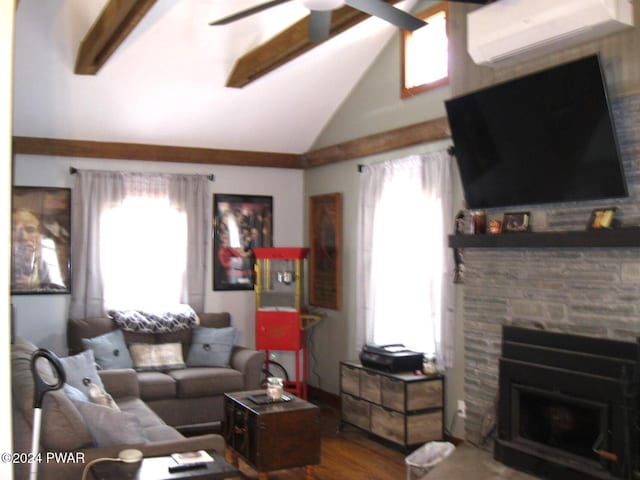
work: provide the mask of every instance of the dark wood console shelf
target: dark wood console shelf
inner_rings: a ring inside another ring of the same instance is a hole
[[[601,248],[614,247],[640,247],[640,227],[627,227],[610,230],[593,230],[583,231],[515,233],[494,235],[487,234],[481,235],[449,235],[449,247],[456,248],[586,248],[597,247]]]

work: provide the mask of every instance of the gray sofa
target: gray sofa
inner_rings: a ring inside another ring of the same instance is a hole
[[[192,367],[164,372],[158,371],[135,371],[140,391],[140,397],[163,421],[184,433],[211,431],[216,428],[223,419],[224,410],[224,392],[259,389],[264,353],[240,346],[234,346],[230,358],[230,368],[212,367]],[[83,350],[82,339],[95,337],[119,328],[110,317],[97,318],[68,321],[67,338],[70,356]],[[192,340],[192,330],[183,330],[178,332],[158,334],[123,332],[127,344],[140,343],[160,343],[181,342],[184,358],[187,359]],[[198,313],[200,327],[229,328],[231,321],[229,312],[220,313]]]
[[[120,444],[113,436],[110,441],[97,441],[105,434],[96,435],[96,428],[93,421],[98,415],[90,417],[81,402],[75,402],[64,389],[49,392],[45,395],[42,410],[40,445],[42,460],[38,467],[38,480],[80,479],[86,464],[96,459],[117,457],[118,453],[125,448],[138,448],[146,456],[162,456],[177,452],[192,451],[201,449],[208,450],[224,451],[225,441],[219,434],[208,434],[186,438],[176,429],[168,425],[140,399],[140,392],[136,371],[129,369],[101,371],[100,375],[105,390],[113,396],[120,411],[86,402],[87,406],[101,412],[110,411],[109,422],[102,420],[99,424],[124,439]],[[11,347],[13,428],[13,452],[26,453],[31,451],[34,391],[34,382],[31,370],[31,356],[37,347],[23,339],[18,338]],[[14,479],[25,480],[29,477],[29,464],[17,463],[14,467]],[[51,368],[46,363],[38,366],[42,378],[50,384],[56,384]],[[46,460],[49,452],[72,453],[74,461],[64,461]],[[122,422],[112,416],[129,421],[125,429],[120,428]],[[131,424],[135,426],[135,432],[129,436]]]

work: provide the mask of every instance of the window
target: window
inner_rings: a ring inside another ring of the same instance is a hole
[[[448,83],[448,2],[443,2],[417,15],[429,24],[413,32],[403,31],[401,40],[402,80],[401,97],[406,98]]]
[[[358,350],[363,343],[388,344],[401,343],[414,350],[436,355],[439,364],[450,366],[453,358],[453,307],[452,300],[453,258],[446,244],[446,238],[451,226],[451,160],[444,150],[368,165],[362,171],[359,205],[358,261],[358,300],[355,343]]]
[[[376,290],[372,305],[375,312],[373,327],[373,341],[377,344],[401,343],[418,351],[435,354],[435,341],[432,317],[423,314],[431,309],[436,312],[441,311],[441,295],[442,263],[433,258],[433,252],[438,250],[437,240],[442,237],[438,230],[442,224],[442,208],[440,200],[424,190],[418,164],[406,169],[397,169],[391,181],[387,182],[382,190],[377,207],[373,225],[372,268],[371,276]],[[437,280],[431,284],[426,277],[432,277]],[[436,245],[432,244],[435,233]]]
[[[72,253],[73,258],[72,293],[69,318],[88,318],[104,315],[108,309],[131,309],[156,310],[170,308],[179,303],[188,304],[196,311],[203,311],[206,293],[206,258],[210,221],[208,202],[210,195],[207,176],[201,175],[176,175],[166,174],[78,170],[74,190]]]
[[[186,212],[180,212],[171,206],[168,197],[138,195],[125,197],[121,205],[105,212],[101,219],[102,238],[100,256],[101,268],[103,276],[105,305],[109,308],[124,309],[135,309],[142,306],[157,307],[159,302],[174,305],[181,303],[186,269],[187,247],[186,222]]]

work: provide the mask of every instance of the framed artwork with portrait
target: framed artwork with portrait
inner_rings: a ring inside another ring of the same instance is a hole
[[[15,186],[12,191],[12,230],[11,269],[11,294],[45,294],[70,293],[71,267],[70,241],[71,237],[71,190],[67,188],[33,187]]]
[[[267,196],[220,194],[213,195],[213,290],[254,290],[254,267],[255,259],[253,253],[253,247],[273,247],[273,197]]]
[[[314,306],[337,310],[341,309],[341,255],[342,200],[340,192],[310,197],[310,255],[309,268],[310,272],[309,303]]]

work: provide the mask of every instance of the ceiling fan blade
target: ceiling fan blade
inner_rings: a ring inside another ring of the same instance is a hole
[[[329,37],[331,22],[331,10],[322,11],[316,10],[311,10],[309,20],[309,40],[314,43],[325,40]]]
[[[273,0],[258,5],[227,17],[223,18],[219,20],[210,22],[209,25],[212,26],[224,25],[241,19],[252,15],[267,9],[289,1],[291,0]]]
[[[427,24],[424,21],[391,5],[378,0],[346,0],[345,3],[350,6],[368,14],[378,17],[404,30],[413,31]]]

